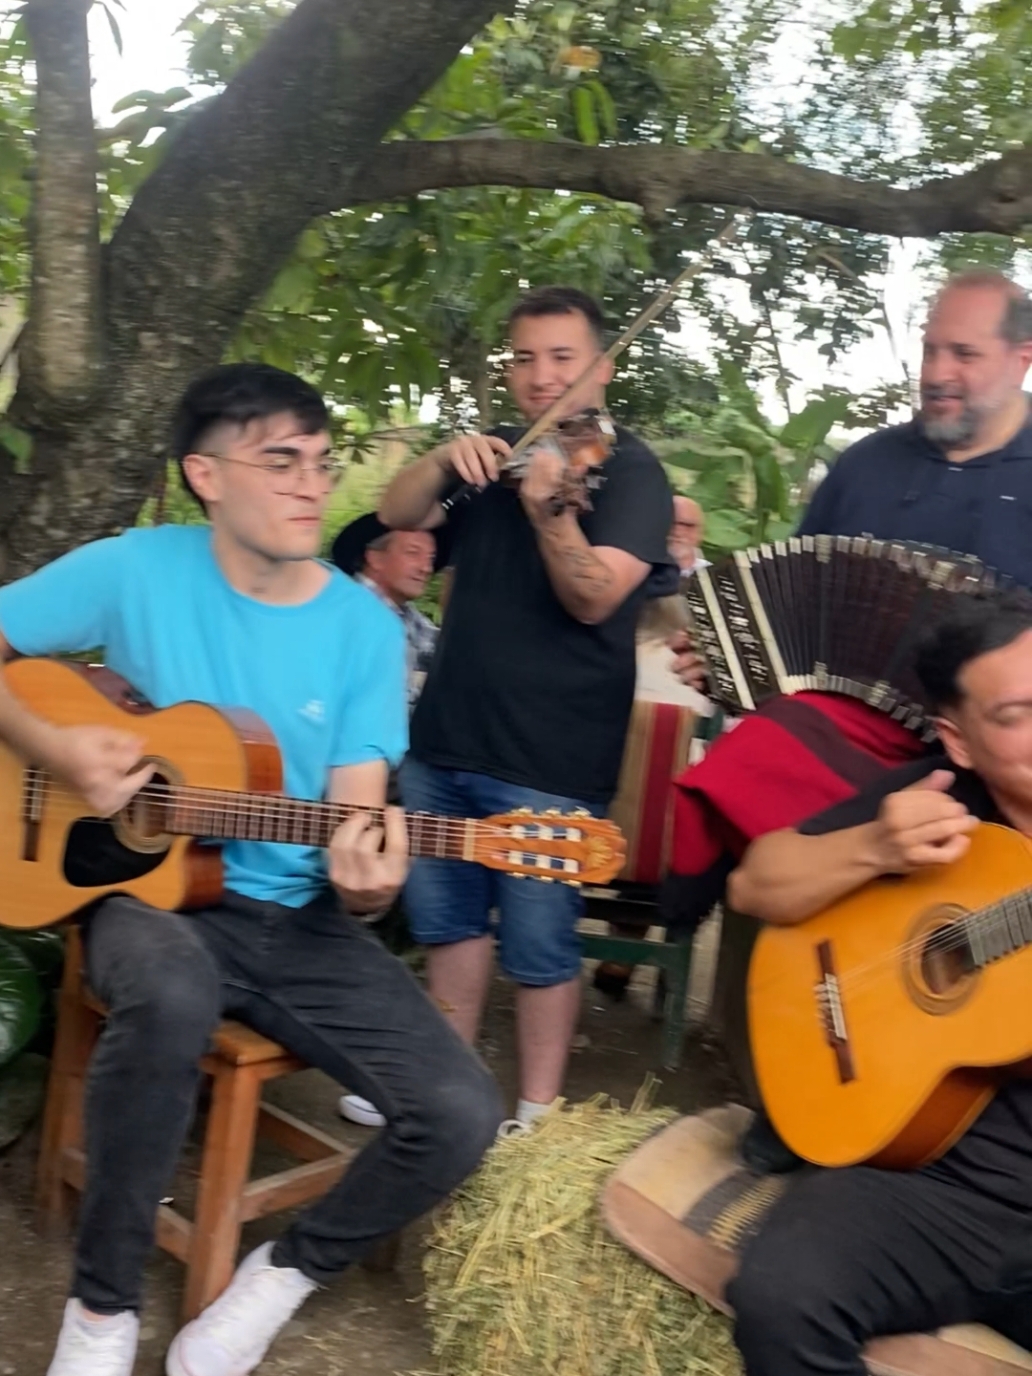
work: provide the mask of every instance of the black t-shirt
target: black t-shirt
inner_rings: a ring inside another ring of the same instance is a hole
[[[959,1142],[939,1160],[923,1168],[924,1172],[1025,1210],[1032,1209],[1032,1081],[1014,1080],[1003,1087]],[[860,794],[804,822],[798,829],[802,834],[818,835],[873,822],[883,799],[937,769],[948,768],[957,776],[949,792],[980,820],[1007,824],[981,780],[972,772],[958,769],[937,753],[888,772]]]
[[[495,484],[454,506],[448,520],[454,525],[454,582],[432,666],[411,723],[412,756],[434,766],[473,772],[587,802],[606,804],[615,791],[635,683],[635,627],[646,589],[642,583],[603,624],[583,625],[565,611],[551,587],[532,527],[513,488]],[[619,547],[655,568],[672,563],[665,547],[672,520],[672,494],[660,462],[640,440],[618,426],[616,446],[602,468],[603,483],[591,496],[594,509],[579,520],[591,545]],[[503,426],[495,432],[512,444],[521,431]]]

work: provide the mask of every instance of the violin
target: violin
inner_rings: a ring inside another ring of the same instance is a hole
[[[556,515],[568,507],[584,513],[593,509],[589,492],[597,489],[605,478],[600,471],[616,444],[616,431],[612,419],[604,408],[591,407],[555,422],[552,428],[541,433],[528,442],[518,443],[511,457],[501,468],[500,479],[504,484],[518,487],[527,471],[533,455],[540,451],[552,452],[560,458],[564,466],[562,481],[551,503]]]
[[[566,418],[559,418],[573,396],[580,395],[591,385],[600,362],[613,361],[674,299],[685,283],[700,273],[710,254],[687,267],[643,309],[639,315],[605,351],[593,359],[567,388],[537,419],[515,445],[500,474],[502,481],[517,487],[525,474],[530,456],[538,446],[547,447],[560,455],[565,464],[564,479],[552,502],[556,514],[569,507],[583,511],[592,510],[588,491],[601,485],[604,475],[599,471],[615,444],[615,429],[607,411],[601,408],[586,408]],[[447,513],[460,501],[468,500],[478,489],[469,484],[465,484],[441,503]],[[734,241],[739,229],[738,218],[732,217],[717,237],[714,247]]]

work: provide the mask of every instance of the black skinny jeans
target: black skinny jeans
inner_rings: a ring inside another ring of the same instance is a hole
[[[498,1091],[487,1069],[456,1035],[407,970],[339,906],[330,892],[301,910],[228,893],[219,907],[190,915],[165,913],[123,896],[103,902],[84,923],[88,983],[111,1011],[89,1069],[86,1099],[87,1182],[83,1196],[72,1293],[92,1310],[108,1314],[139,1307],[143,1268],[153,1242],[156,1208],[168,1189],[192,1117],[199,1077],[198,1063],[221,1016],[235,1017],[373,1102],[388,1120],[331,1191],[301,1215],[275,1245],[273,1261],[323,1283],[440,1201],[473,1170],[492,1141],[503,1114]]]
[[[727,1290],[736,1315],[735,1337],[749,1376],[866,1376],[861,1350],[872,1337],[928,1331],[950,1324],[978,1322],[990,1325],[1020,1345],[1032,1348],[1032,1217],[1028,1211],[1011,1207],[927,1170],[907,1173],[854,1168],[819,1172],[795,1183],[774,1209],[743,1256],[741,1271]]]

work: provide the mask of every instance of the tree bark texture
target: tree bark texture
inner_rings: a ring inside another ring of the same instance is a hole
[[[963,175],[907,187],[843,177],[765,155],[708,152],[647,145],[599,147],[484,137],[427,142],[380,141],[409,106],[444,72],[465,41],[502,7],[496,0],[302,0],[249,65],[189,122],[141,190],[102,255],[97,247],[96,158],[90,115],[84,0],[29,0],[27,13],[38,69],[38,124],[32,313],[21,350],[21,382],[8,416],[35,439],[30,471],[22,473],[0,447],[0,581],[26,573],[56,553],[130,524],[161,471],[172,409],[189,378],[221,358],[244,314],[270,284],[304,227],[316,216],[350,205],[386,201],[445,187],[496,185],[570,189],[640,204],[651,219],[688,203],[742,207],[884,234],[926,237],[949,231],[1016,232],[1032,222],[1032,148],[1020,148]]]
[[[906,188],[829,173],[769,155],[694,150],[644,144],[592,147],[567,141],[549,142],[466,137],[429,143],[393,141],[378,148],[347,202],[386,202],[431,189],[488,185],[566,189],[639,204],[653,216],[689,204],[724,205],[795,217],[896,237],[929,237],[959,231],[1015,234],[1032,222],[1032,148],[1021,148],[967,173]],[[343,202],[339,199],[322,209],[333,209]]]
[[[192,375],[219,361],[247,309],[269,285],[304,228],[328,201],[343,204],[355,176],[387,131],[452,62],[464,42],[505,5],[490,0],[303,0],[220,97],[198,113],[139,192],[103,254],[101,279],[105,353],[100,391],[76,411],[38,404],[38,378],[82,366],[83,340],[72,350],[33,321],[30,332],[62,361],[44,366],[32,349],[8,418],[33,433],[35,444],[29,473],[0,464],[0,581],[20,576],[61,551],[132,523],[161,466],[174,403]],[[64,102],[44,99],[44,91],[74,86],[74,45],[55,41],[37,46],[39,146],[57,147],[66,133]],[[63,175],[95,182],[92,121],[88,152],[78,137]],[[37,28],[85,7],[85,0],[33,0]],[[50,207],[57,243],[75,240],[72,213],[64,204]]]
[[[19,350],[25,412],[55,423],[74,418],[89,404],[101,379],[103,348],[100,290],[100,250],[96,187],[97,161],[91,103],[87,16],[91,0],[29,0],[24,15],[36,58],[38,125],[31,225],[32,267],[29,317]]]

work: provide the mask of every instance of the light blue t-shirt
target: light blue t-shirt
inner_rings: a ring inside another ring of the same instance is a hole
[[[161,526],[87,544],[20,581],[0,589],[0,632],[19,654],[37,656],[104,647],[106,664],[159,708],[188,700],[252,709],[274,733],[283,758],[286,794],[314,801],[325,797],[330,768],[378,760],[397,763],[406,749],[405,647],[401,621],[365,588],[331,568],[326,588],[304,605],[268,605],[233,590],[214,557],[208,527]],[[255,898],[301,907],[326,885],[325,853],[315,848],[231,841],[223,850],[226,887]]]

